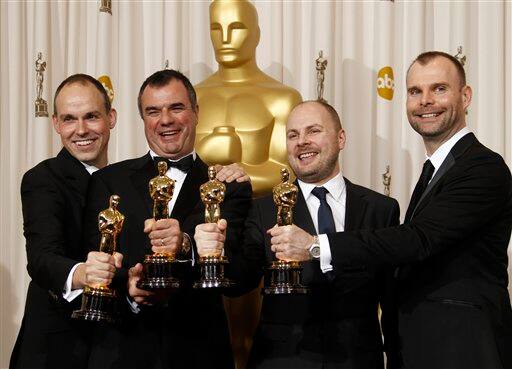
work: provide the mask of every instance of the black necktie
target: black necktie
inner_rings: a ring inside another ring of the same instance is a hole
[[[326,200],[326,195],[329,191],[323,187],[316,187],[310,192],[320,200],[320,206],[318,210],[318,230],[319,234],[333,233],[337,231],[336,230],[333,216],[331,208]]]
[[[424,164],[422,172],[413,192],[409,206],[407,210],[405,218],[404,223],[408,223],[410,221],[414,211],[422,195],[427,187],[430,180],[434,172],[434,167],[430,161],[431,160],[427,160]]]
[[[166,158],[155,156],[154,159],[155,166],[157,166],[158,162],[163,161],[167,163],[168,168],[173,167],[174,167],[186,173],[190,170],[194,162],[193,155],[189,155],[182,158],[177,161],[172,161]]]

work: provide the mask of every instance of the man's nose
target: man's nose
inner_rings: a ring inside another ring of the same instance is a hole
[[[300,134],[298,138],[298,145],[303,146],[308,144],[309,142],[309,138],[307,134]]]
[[[162,112],[160,119],[160,123],[166,125],[164,124],[169,124],[173,123],[175,118],[173,113],[172,110],[168,109],[163,109]]]
[[[433,96],[432,92],[428,91],[425,91],[421,96],[420,104],[423,106],[429,105],[433,104]]]
[[[79,118],[77,124],[76,132],[77,134],[82,136],[85,135],[88,131],[87,125],[84,119]]]

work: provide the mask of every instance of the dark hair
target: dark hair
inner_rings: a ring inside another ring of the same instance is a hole
[[[294,108],[294,109],[304,104],[311,103],[315,103],[320,105],[326,110],[330,117],[334,125],[335,130],[338,131],[342,129],[341,119],[340,118],[335,108],[325,101],[319,100],[307,100],[297,104]]]
[[[459,60],[455,57],[447,53],[439,51],[429,51],[419,54],[415,59],[410,65],[407,71],[408,75],[413,64],[417,62],[421,65],[425,65],[429,63],[433,60],[437,58],[445,58],[449,60],[456,68],[461,83],[460,87],[466,86],[466,74],[464,69],[462,65]]]
[[[148,85],[152,87],[164,87],[173,80],[178,80],[182,82],[187,91],[188,97],[193,111],[196,111],[197,101],[196,93],[189,79],[185,75],[178,71],[170,69],[164,69],[154,73],[145,80],[141,86],[139,92],[137,101],[139,113],[142,119],[143,116],[142,111],[141,97],[145,89]]]
[[[71,84],[75,83],[79,83],[85,85],[88,83],[92,84],[100,93],[103,97],[106,113],[110,112],[111,108],[111,103],[109,98],[107,92],[102,84],[95,78],[89,75],[85,74],[75,74],[66,78],[58,87],[55,93],[53,102],[54,108],[54,115],[57,116],[57,107],[56,100],[59,94],[64,87]]]

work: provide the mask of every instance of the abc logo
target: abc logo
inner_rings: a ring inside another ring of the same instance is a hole
[[[377,82],[377,91],[379,96],[383,98],[388,100],[392,100],[394,92],[394,77],[393,68],[387,66],[380,69],[378,73]]]

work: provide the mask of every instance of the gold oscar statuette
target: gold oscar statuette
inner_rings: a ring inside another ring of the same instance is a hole
[[[302,284],[302,263],[297,261],[273,260],[267,271],[267,275],[265,279],[265,287],[261,292],[266,295],[285,294],[303,294],[308,293],[308,288]],[[293,225],[293,208],[297,201],[298,187],[289,181],[289,171],[285,168],[281,168],[281,183],[273,187],[273,199],[277,209],[277,226]]]
[[[35,117],[49,117],[48,110],[48,106],[47,101],[42,98],[43,87],[44,77],[44,73],[46,69],[46,62],[42,60],[42,53],[38,52],[37,58],[35,62],[36,78],[36,89],[35,112]]]
[[[326,101],[323,97],[324,88],[325,72],[327,65],[327,61],[323,56],[323,51],[321,50],[320,49],[318,58],[315,61],[316,65],[317,77],[317,100],[320,101],[326,102]]]
[[[175,255],[168,253],[154,253],[145,256],[143,264],[143,277],[138,282],[136,287],[147,290],[178,288],[180,287],[180,281],[175,275],[175,266],[179,263]],[[175,181],[166,176],[167,168],[167,163],[164,161],[159,161],[157,165],[158,171],[158,175],[150,180],[149,185],[149,191],[150,195],[153,200],[153,219],[156,221],[169,218],[168,204],[171,200],[173,196]]]
[[[112,323],[117,320],[116,295],[115,290],[111,289],[105,285],[86,285],[83,290],[81,309],[73,312],[72,318],[91,321],[106,321]],[[109,202],[109,207],[98,214],[98,225],[101,236],[100,243],[100,251],[111,255],[117,250],[117,240],[122,229],[125,217],[118,209],[120,198],[118,195],[111,195]]]
[[[240,163],[250,177],[255,196],[269,194],[273,186],[279,183],[279,169],[288,165],[286,149],[283,144],[286,136],[286,120],[290,112],[302,99],[298,91],[265,74],[257,65],[256,51],[260,38],[260,29],[258,23],[258,16],[255,6],[248,0],[215,0],[210,5],[210,35],[218,67],[217,71],[195,86],[200,107],[195,146],[199,156],[210,165],[215,163],[225,165],[233,163]]]
[[[223,288],[232,286],[233,282],[224,276],[224,267],[228,262],[227,258],[220,253],[216,254],[200,256],[199,261],[201,272],[201,278],[192,286],[195,288]],[[220,205],[224,200],[226,189],[226,185],[216,179],[216,170],[214,166],[210,166],[208,169],[209,180],[200,186],[200,196],[205,208],[205,223],[217,223],[221,218],[221,214]]]

